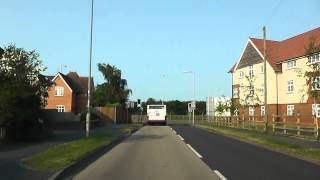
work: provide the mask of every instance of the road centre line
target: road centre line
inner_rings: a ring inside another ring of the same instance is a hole
[[[218,170],[214,170],[214,172],[218,175],[221,180],[226,180],[228,179],[224,177]]]
[[[182,136],[178,135],[177,135],[183,142],[184,140],[184,138]]]
[[[202,156],[194,149],[193,148],[190,144],[187,144],[188,147],[200,158],[202,158]]]

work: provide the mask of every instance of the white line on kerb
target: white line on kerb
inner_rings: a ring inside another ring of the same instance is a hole
[[[214,170],[215,173],[219,176],[221,180],[226,180],[228,179],[224,177],[218,170]]]
[[[187,144],[187,145],[199,158],[203,158],[202,157],[195,149],[194,150],[190,144]]]
[[[182,136],[178,135],[177,135],[183,142],[184,140],[184,138]]]

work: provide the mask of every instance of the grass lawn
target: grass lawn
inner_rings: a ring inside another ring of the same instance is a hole
[[[119,126],[119,127],[108,132],[107,130],[103,133],[97,133],[92,135],[88,138],[84,138],[57,145],[54,146],[44,151],[29,157],[22,159],[22,163],[28,168],[35,170],[43,171],[48,172],[55,172],[85,157],[88,153],[92,152],[102,146],[109,144],[113,140],[123,134],[128,133],[133,129],[133,126]]]
[[[251,143],[259,145],[269,149],[284,153],[290,155],[318,164],[320,164],[320,148],[314,148],[306,147],[300,144],[292,142],[286,141],[286,140],[275,135],[252,131],[240,129],[214,126],[205,124],[194,125],[196,127],[201,128],[209,131],[224,135],[231,137]]]

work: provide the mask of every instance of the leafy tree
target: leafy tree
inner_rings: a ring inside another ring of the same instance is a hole
[[[319,62],[312,62],[312,58],[316,56],[320,56],[320,44],[316,44],[315,38],[311,37],[308,45],[305,49],[305,55],[308,59],[307,65],[308,69],[304,70],[304,71],[300,69],[296,70],[298,78],[299,77],[303,77],[305,80],[305,85],[298,91],[301,95],[301,101],[302,103],[305,99],[307,95],[312,98],[314,104],[318,104],[316,103],[320,101],[320,93],[318,89],[319,88],[320,78],[319,80],[320,74],[320,66]]]
[[[52,82],[40,74],[45,70],[39,55],[36,51],[27,51],[22,48],[18,48],[14,45],[9,45],[0,51],[0,115],[0,127],[5,128],[7,132],[7,138],[10,140],[21,140],[25,138],[29,138],[32,136],[39,136],[43,130],[43,120],[39,120],[41,117],[41,110],[46,104],[46,97],[48,97],[48,89]]]
[[[93,104],[96,106],[104,106],[108,104],[118,104],[123,105],[127,100],[129,96],[132,92],[132,90],[128,88],[126,79],[122,79],[121,75],[121,70],[120,70],[114,66],[108,64],[100,63],[99,62],[98,67],[99,70],[102,74],[106,82],[105,82],[101,84],[97,85],[95,92],[93,94]]]
[[[246,80],[247,81],[245,85],[241,85],[240,87],[243,94],[243,98],[241,99],[240,100],[240,104],[237,104],[246,107],[256,107],[263,103],[260,99],[259,97],[259,93],[261,93],[262,96],[263,94],[263,90],[258,88],[255,88],[255,82],[256,78],[255,77],[251,75],[252,76],[248,75],[250,76],[245,76]],[[234,105],[236,105],[235,103]]]

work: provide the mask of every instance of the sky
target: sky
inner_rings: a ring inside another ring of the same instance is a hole
[[[92,74],[96,85],[105,81],[97,68],[97,63],[107,63],[114,65],[122,71],[123,78],[127,79],[129,88],[134,92],[129,99],[133,100],[140,99],[145,100],[150,97],[157,99],[172,100],[190,100],[193,95],[193,83],[192,74],[182,73],[186,71],[191,71],[195,73],[195,99],[204,101],[207,96],[231,96],[231,75],[227,73],[234,63],[238,61],[248,37],[262,38],[262,28],[265,24],[267,31],[267,39],[282,40],[316,28],[320,26],[320,0],[270,0],[266,1],[246,0],[239,1],[221,0],[95,0],[94,11]],[[81,76],[88,76],[91,0],[57,0],[53,1],[33,0],[0,0],[0,15],[1,19],[0,34],[0,47],[4,47],[10,44],[14,44],[27,50],[36,50],[47,68],[44,74],[53,75],[62,69],[63,74],[74,70]]]

